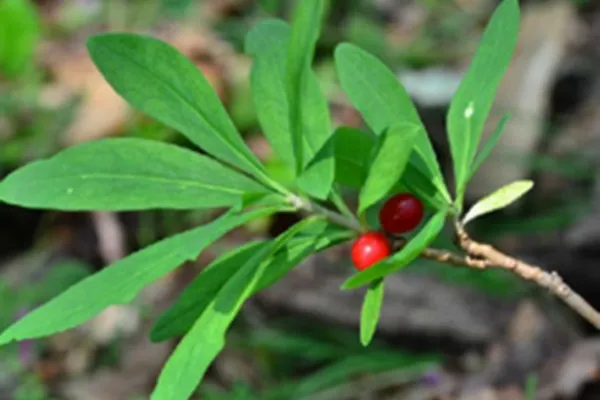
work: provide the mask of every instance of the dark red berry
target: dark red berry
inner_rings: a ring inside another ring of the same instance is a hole
[[[361,271],[384,259],[390,255],[391,251],[391,246],[386,236],[381,233],[375,232],[369,232],[364,234],[363,234],[354,242],[351,253],[352,261],[355,267],[360,271]]]
[[[419,225],[423,218],[424,212],[424,207],[422,202],[417,198],[411,194],[407,193],[402,193],[394,196],[387,200],[381,209],[379,214],[379,218],[382,229],[386,232],[392,234],[400,234],[408,232],[414,229]]]

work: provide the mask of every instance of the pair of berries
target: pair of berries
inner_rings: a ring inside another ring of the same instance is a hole
[[[408,232],[416,228],[420,223],[424,214],[424,208],[422,203],[419,199],[412,195],[407,193],[403,193],[394,196],[387,200],[380,211],[379,216],[380,225],[385,233],[395,235]],[[386,258],[391,254],[391,246],[387,238],[384,233],[376,232],[368,232],[363,234],[354,242],[351,253],[351,257],[354,265],[359,272]]]

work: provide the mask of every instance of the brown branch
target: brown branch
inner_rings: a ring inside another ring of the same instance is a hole
[[[429,259],[443,263],[459,266],[480,269],[484,269],[491,266],[486,260],[478,259],[470,256],[460,255],[447,250],[444,250],[432,248],[426,248],[421,252],[420,257]],[[393,241],[394,252],[400,250],[408,241],[402,237],[396,237]]]
[[[484,269],[490,266],[486,260],[477,259],[472,257],[467,256],[463,256],[453,253],[449,251],[430,248],[426,248],[421,252],[421,257],[433,260],[440,262],[454,265],[459,266],[464,266],[477,269]]]
[[[600,329],[600,314],[584,299],[577,293],[570,288],[556,272],[548,272],[537,266],[531,265],[522,261],[509,256],[499,251],[490,245],[479,243],[470,238],[462,225],[456,223],[456,229],[459,243],[462,248],[468,255],[464,260],[477,260],[481,262],[484,268],[488,267],[505,269],[514,273],[524,279],[534,282],[538,285],[547,289],[562,300],[572,309],[597,328]],[[462,265],[471,266],[468,263]]]
[[[547,289],[566,303],[572,309],[600,330],[600,314],[583,298],[569,287],[556,272],[548,272],[540,268],[509,256],[486,244],[479,243],[471,239],[461,225],[457,224],[456,228],[460,247],[468,254],[460,255],[444,249],[425,248],[419,256],[443,263],[477,269],[496,268],[507,270],[526,280],[532,281],[538,285]],[[393,247],[397,250],[406,245],[406,238],[395,238]]]
[[[507,255],[487,244],[482,244],[471,239],[461,223],[457,222],[455,226],[459,245],[465,251],[466,255],[458,255],[449,251],[427,248],[422,251],[420,256],[449,264],[479,269],[492,268],[498,268],[510,271],[524,279],[534,282],[538,285],[547,289],[562,300],[572,309],[600,330],[600,313],[593,308],[588,302],[570,288],[556,272],[548,272],[537,266],[531,265]],[[317,204],[306,201],[297,196],[291,196],[287,200],[298,209],[308,213],[317,213],[322,215],[337,224],[359,233],[363,233],[363,227],[356,221],[345,216],[329,210]],[[402,238],[395,238],[394,243],[395,251],[406,245],[406,240]]]

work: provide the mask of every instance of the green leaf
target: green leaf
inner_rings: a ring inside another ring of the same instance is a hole
[[[155,324],[150,335],[152,341],[158,342],[182,335],[189,331],[199,317],[230,277],[234,275],[251,256],[265,247],[269,242],[254,242],[245,245],[220,257],[212,263],[204,270],[186,287],[177,300],[166,312],[161,315]],[[266,262],[270,265],[266,268],[267,274],[262,277],[256,289],[255,293],[269,286],[278,280],[313,252],[322,250],[351,237],[352,233],[329,226],[324,230],[327,224],[323,222],[313,224],[302,232],[305,236],[299,236],[291,241]]]
[[[494,13],[491,20],[486,28],[479,46],[468,70],[452,100],[447,117],[448,134],[453,161],[456,186],[457,205],[462,207],[462,200],[469,176],[471,166],[480,142],[483,129],[493,103],[496,92],[503,76],[509,65],[517,44],[519,28],[519,6],[517,0],[503,0]]]
[[[321,8],[308,9],[314,1],[302,2],[296,14],[293,30],[283,21],[275,19],[264,21],[253,29],[246,38],[245,51],[253,56],[254,62],[251,76],[253,100],[263,131],[279,157],[298,174],[324,145],[331,133],[331,125],[327,101],[320,88],[316,76],[311,68],[312,55],[320,27],[312,22],[313,13],[322,14]],[[298,48],[309,48],[307,54],[297,54]],[[300,73],[299,80],[293,81],[292,73]],[[334,169],[332,163],[329,168]]]
[[[384,293],[384,283],[383,278],[372,282],[365,295],[361,313],[360,328],[360,338],[362,346],[368,346],[372,339],[376,330],[380,315],[380,312],[383,301]]]
[[[463,218],[462,223],[465,224],[481,216],[506,207],[521,197],[530,190],[531,190],[534,184],[531,180],[520,180],[501,187],[489,195],[479,200],[467,213]]]
[[[486,142],[481,150],[477,155],[471,167],[470,172],[469,179],[474,175],[479,168],[491,153],[498,143],[502,135],[504,128],[510,117],[508,114],[502,118],[498,124],[490,137]]]
[[[33,65],[34,51],[40,37],[40,20],[34,7],[29,0],[3,0],[0,4],[0,72],[9,77],[14,77],[30,70]]]
[[[335,178],[335,141],[332,136],[310,161],[298,179],[297,183],[299,188],[311,196],[322,200],[326,200],[332,191]]]
[[[288,99],[290,124],[292,131],[292,139],[296,156],[296,170],[298,175],[307,164],[308,160],[321,148],[331,133],[331,126],[327,102],[319,86],[318,81],[311,67],[325,9],[325,2],[321,0],[304,0],[297,3],[293,16],[291,35],[287,56],[287,77],[286,84]]]
[[[255,291],[269,264],[262,261],[272,256],[285,245],[299,232],[307,226],[318,221],[317,217],[303,220],[269,243],[253,255],[244,264],[227,282],[219,291],[169,358],[158,379],[158,383],[151,396],[152,400],[186,399],[190,397],[213,361],[225,345],[225,333],[244,303]]]
[[[367,134],[357,129],[349,127],[339,127],[332,136],[335,143],[335,162],[336,166],[335,181],[340,184],[355,189],[361,189],[364,184],[370,165],[372,152],[376,142]],[[427,172],[421,172],[418,162],[422,162],[418,155],[413,152],[400,180],[391,191],[395,193],[407,191],[414,193],[429,207],[436,210],[446,209],[448,204],[440,193],[427,176]]]
[[[128,303],[134,299],[141,289],[157,279],[173,270],[186,261],[195,259],[209,245],[227,232],[255,218],[274,213],[281,210],[280,208],[264,208],[241,214],[227,213],[211,223],[165,239],[135,253],[74,285],[57,297],[28,314],[11,326],[0,335],[0,345],[6,344],[14,340],[32,339],[46,336],[72,328],[85,322],[106,308],[111,305]]]
[[[265,328],[244,332],[243,337],[244,345],[251,350],[262,351],[309,361],[316,364],[337,359],[353,353],[353,349],[350,349],[343,345],[328,342],[319,338],[312,337],[301,332],[294,332],[293,328],[289,329],[287,327],[282,329]]]
[[[375,144],[374,140],[366,134],[358,129],[347,127],[340,127],[335,130],[332,136],[335,142],[334,146],[335,160],[335,181],[342,185],[357,189],[362,187],[366,179],[367,173],[370,163],[370,155]]]
[[[175,304],[159,317],[152,330],[150,335],[151,341],[158,342],[186,334],[217,294],[231,277],[256,253],[262,251],[268,246],[269,242],[251,242],[218,258],[197,276],[185,289],[178,298]]]
[[[342,289],[353,289],[384,277],[406,266],[420,255],[420,254],[438,235],[443,229],[446,216],[446,211],[440,211],[433,216],[425,225],[400,251],[369,268],[354,275],[344,282]]]
[[[246,37],[245,44],[245,52],[253,56],[253,63],[251,74],[252,98],[262,130],[271,145],[281,160],[294,170],[296,165],[296,158],[292,141],[292,133],[289,118],[289,105],[285,86],[287,62],[287,50],[289,45],[290,31],[288,24],[283,21],[274,19],[265,21],[256,26]]]
[[[537,394],[538,378],[536,374],[530,374],[529,376],[528,374],[525,384],[525,400],[534,400],[537,398]]]
[[[418,133],[415,139],[415,150],[427,167],[427,174],[445,199],[450,203],[450,196],[444,182],[437,158],[426,131],[414,106],[409,96],[396,77],[384,64],[371,54],[353,45],[345,43],[338,46],[335,51],[335,60],[338,73],[343,89],[372,130],[379,135],[392,126],[402,124],[413,124]]]
[[[328,103],[315,74],[312,70],[307,70],[304,77],[302,89],[300,96],[300,114],[303,118],[296,122],[301,129],[304,140],[304,153],[306,156],[304,160],[304,166],[306,166],[310,160],[322,147],[332,134],[332,129]]]
[[[273,158],[265,161],[265,168],[267,172],[268,177],[284,187],[293,187],[296,178],[295,173],[290,167],[277,158]]]
[[[264,177],[264,170],[260,163],[244,142],[211,86],[195,65],[170,45],[154,38],[133,34],[111,34],[94,35],[88,42],[88,49],[95,64],[113,88],[134,107],[163,123],[181,132],[192,142],[217,158],[260,177]]]
[[[418,129],[413,125],[398,125],[391,127],[382,134],[379,141],[376,154],[371,164],[366,181],[360,192],[359,201],[358,213],[362,214],[365,210],[385,197],[393,186],[399,181],[405,169],[414,146],[415,139],[418,133]]]
[[[305,377],[298,383],[291,386],[272,389],[264,398],[272,400],[283,399],[336,398],[331,395],[332,391],[325,392],[326,389],[334,387],[338,385],[347,387],[340,390],[347,390],[349,377],[358,376],[365,374],[374,374],[389,371],[395,371],[397,376],[408,377],[416,379],[440,363],[440,356],[435,354],[421,354],[417,355],[393,351],[377,351],[364,354],[352,355],[338,360]]]
[[[246,194],[263,194],[269,192],[265,187],[209,158],[177,146],[143,139],[119,138],[87,142],[64,150],[49,159],[33,162],[12,173],[0,183],[0,199],[8,203],[33,208],[45,208],[61,210],[135,210],[159,208],[188,209],[217,207],[234,205]]]

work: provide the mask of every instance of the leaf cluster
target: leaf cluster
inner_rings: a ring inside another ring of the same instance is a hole
[[[373,229],[364,218],[392,194],[408,190],[422,199],[428,210],[427,220],[402,249],[374,266],[350,277],[343,285],[344,290],[368,285],[362,313],[360,339],[367,346],[375,332],[384,295],[385,277],[409,265],[441,233],[448,218],[460,219],[466,184],[497,143],[505,120],[490,139],[481,145],[482,132],[497,89],[516,46],[519,17],[518,0],[504,0],[493,15],[469,69],[449,108],[447,123],[456,184],[452,191],[448,188],[429,137],[411,99],[392,71],[373,55],[350,43],[338,44],[333,58],[342,88],[365,122],[364,129],[332,126],[328,105],[311,64],[326,8],[324,0],[298,1],[289,24],[281,19],[266,19],[247,34],[244,51],[254,60],[251,73],[252,100],[265,136],[292,176],[288,186],[277,182],[248,148],[208,81],[193,63],[168,44],[154,38],[136,34],[112,33],[93,36],[88,42],[89,55],[110,85],[135,108],[181,133],[203,152],[198,152],[156,141],[133,138],[105,139],[78,145],[19,169],[0,182],[0,201],[24,207],[70,211],[100,210],[111,211],[162,209],[227,209],[217,220],[156,242],[76,284],[0,333],[0,344],[42,337],[80,325],[111,305],[131,302],[142,289],[187,261],[196,259],[203,250],[228,232],[257,218],[284,212],[307,211],[312,214],[273,240],[252,242],[219,257],[202,271],[158,320],[151,334],[155,342],[184,335],[161,373],[151,398],[158,400],[189,398],[224,344],[227,330],[249,296],[272,284],[312,254],[351,239],[364,230]],[[519,182],[502,189],[481,201],[464,216],[464,222],[507,205],[532,187],[530,183]],[[358,208],[355,213],[342,201],[345,188],[358,191]]]

